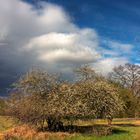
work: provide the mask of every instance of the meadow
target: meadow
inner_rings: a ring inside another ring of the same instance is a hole
[[[8,117],[6,117],[0,116],[0,136],[2,136],[5,134],[8,135],[4,138],[5,137],[0,137],[1,139],[2,140],[140,140],[140,120],[138,119],[114,119],[113,122],[112,126],[113,128],[113,132],[111,135],[105,136],[95,136],[91,133],[75,133],[57,132],[36,132],[26,126],[20,124],[16,122],[12,119]],[[84,126],[86,126],[98,124],[106,124],[106,121],[104,120],[83,121],[78,120],[80,121],[75,121],[75,125]],[[15,129],[16,127],[17,129],[17,130]],[[28,135],[29,137],[26,136]]]

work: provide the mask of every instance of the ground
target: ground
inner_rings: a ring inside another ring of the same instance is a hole
[[[95,136],[92,134],[84,134],[74,133],[70,134],[70,133],[59,132],[55,133],[49,132],[37,132],[33,129],[26,125],[22,125],[16,122],[12,119],[8,117],[2,117],[1,115],[0,120],[0,139],[3,140],[140,140],[140,120],[138,119],[114,119],[112,128],[113,127],[114,128],[113,133],[112,135],[99,137]],[[81,121],[80,120],[75,122],[75,125],[82,126],[87,126],[95,124],[105,124],[106,122],[105,120]],[[20,138],[19,136],[20,133]]]

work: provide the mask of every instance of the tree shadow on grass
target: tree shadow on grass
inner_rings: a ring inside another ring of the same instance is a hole
[[[130,132],[126,130],[122,130],[120,129],[115,128],[112,130],[112,134],[121,134],[128,133]]]
[[[87,134],[91,134],[99,136],[105,136],[113,134],[120,134],[129,133],[129,131],[118,128],[114,128],[114,126],[127,127],[137,127],[136,125],[130,124],[115,124],[111,126],[107,125],[104,125],[99,124],[95,125],[82,126],[76,125],[66,125],[58,129],[53,130],[49,130],[47,127],[43,130],[45,131],[56,132],[63,132],[76,133]]]
[[[91,133],[93,128],[93,126],[85,126],[71,125],[66,125],[68,126],[64,126],[64,131],[66,132],[70,132],[73,133],[71,132],[85,133]]]
[[[64,130],[67,131],[75,132],[82,133],[91,133],[95,130],[99,130],[111,128],[109,126],[105,125],[91,125],[85,126],[71,125],[66,125],[68,126],[64,126]]]
[[[60,130],[59,128],[58,130],[56,129],[53,131],[50,132],[63,132],[74,133],[89,134],[100,136],[108,135],[112,134],[112,127],[111,127],[107,125],[90,125],[86,126],[72,125],[67,125],[62,127],[64,128]],[[46,130],[49,131],[51,130]]]
[[[123,124],[119,123],[121,124],[114,124],[114,126],[127,127],[139,127],[140,125],[130,124]]]
[[[87,134],[93,134],[102,135],[106,134],[104,135],[110,135],[108,134],[112,133],[112,128],[110,126],[106,125],[90,125],[86,126],[72,125],[66,125],[60,128],[59,126],[58,130],[56,127],[54,130],[50,130],[46,127],[45,129],[44,127],[44,131],[57,132],[63,132],[76,133],[74,132],[78,133]],[[41,129],[37,131],[42,131]]]
[[[112,130],[112,134],[116,134],[129,133],[129,131],[128,130],[124,130],[119,128],[113,128]],[[121,124],[115,124],[111,126],[118,126],[123,128],[124,126],[124,128],[129,127],[134,127],[132,128],[136,127],[139,127],[140,125],[130,124],[123,124],[119,123]]]

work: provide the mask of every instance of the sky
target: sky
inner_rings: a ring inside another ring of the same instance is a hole
[[[68,1],[64,0],[0,0],[0,96],[6,96],[11,84],[17,80],[20,76],[32,67],[41,67],[46,69],[51,72],[58,73],[62,73],[69,79],[73,79],[72,72],[75,67],[85,64],[89,64],[99,73],[106,76],[115,67],[127,63],[140,64],[140,22],[140,1],[136,0],[72,0]]]

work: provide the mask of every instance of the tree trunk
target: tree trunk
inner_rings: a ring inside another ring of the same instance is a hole
[[[56,131],[54,132],[59,131],[63,131],[64,129],[63,123],[59,120],[52,118],[48,118],[47,123],[48,123],[48,127],[49,131]]]
[[[109,126],[110,124],[111,126],[113,118],[111,117],[110,116],[107,120]]]

